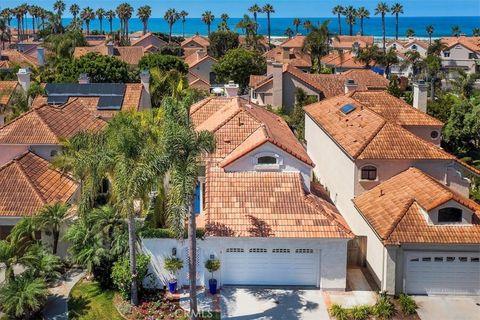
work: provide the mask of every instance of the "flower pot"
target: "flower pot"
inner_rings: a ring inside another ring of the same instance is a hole
[[[215,295],[217,292],[217,280],[215,279],[210,279],[209,282],[209,292],[213,295]]]
[[[174,281],[169,281],[168,285],[170,293],[175,293],[177,290],[177,282],[176,280]]]

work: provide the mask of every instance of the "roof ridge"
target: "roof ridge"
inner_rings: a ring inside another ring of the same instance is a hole
[[[366,139],[364,143],[361,147],[353,156],[354,159],[358,158],[365,150],[367,147],[379,133],[385,126],[387,124],[387,120],[379,115],[369,108],[368,109],[368,110],[379,116],[383,121],[381,125],[374,131],[368,139]],[[363,105],[361,102],[360,104],[363,106]]]
[[[322,213],[329,218],[330,223],[331,223],[336,227],[340,229],[348,235],[353,235],[352,231],[344,225],[338,221],[337,217],[332,214],[326,210],[322,210]],[[306,202],[311,206],[312,206],[316,209],[320,208],[319,204],[313,203],[317,201],[325,202],[326,207],[330,205],[336,208],[333,204],[331,204],[317,196],[311,193],[305,194],[304,199],[308,201]],[[315,200],[311,199],[314,198]]]
[[[396,218],[389,228],[388,229],[386,234],[384,238],[384,240],[387,240],[396,228],[401,220],[405,217],[406,213],[408,212],[410,208],[414,203],[418,203],[415,198],[411,198],[404,206],[403,210],[401,212],[400,216]]]
[[[22,174],[27,180],[37,196],[43,203],[46,203],[47,201],[43,196],[38,188],[32,180],[26,173],[23,167],[18,161],[20,159],[14,159],[14,161],[17,165],[19,169]],[[28,152],[23,155],[24,156],[29,153]]]

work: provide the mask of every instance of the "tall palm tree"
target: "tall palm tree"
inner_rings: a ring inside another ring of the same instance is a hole
[[[429,45],[431,45],[432,41],[432,34],[434,33],[434,29],[433,25],[429,25],[426,27],[426,31],[429,37]]]
[[[2,49],[5,49],[5,44],[8,40],[10,42],[11,35],[9,26],[7,25],[7,21],[4,17],[0,18],[0,42],[2,42]]]
[[[175,22],[180,18],[179,13],[173,8],[169,8],[165,13],[164,18],[168,24],[169,26],[169,43],[171,43],[172,33],[172,29]]]
[[[268,41],[270,47],[271,45],[271,20],[270,22],[271,14],[274,13],[275,13],[274,7],[270,4],[265,4],[262,8],[262,12],[267,14],[267,21],[268,37]]]
[[[79,5],[74,3],[70,6],[69,10],[73,17],[74,28],[77,29],[77,17],[80,11],[80,9]]]
[[[16,19],[17,23],[17,46],[21,39],[21,33],[22,29],[21,24],[22,24],[23,14],[20,7],[17,7],[11,10]]]
[[[341,35],[342,35],[341,22],[341,14],[342,16],[344,12],[344,8],[340,5],[338,5],[334,7],[332,11],[332,14],[337,15],[338,25],[338,34]]]
[[[461,27],[457,25],[453,25],[455,26],[452,26],[451,30],[452,36],[457,37],[459,37],[462,32],[460,28]]]
[[[53,237],[53,244],[52,253],[55,254],[57,253],[58,243],[60,234],[60,230],[65,219],[67,215],[68,209],[68,205],[57,203],[56,204],[44,206],[36,217],[36,221],[41,229],[45,230],[51,233]]]
[[[119,29],[120,36],[120,40],[123,40],[124,38],[124,33],[125,29],[124,25],[125,21],[125,5],[123,4],[121,4],[117,6],[115,11],[120,21],[120,31]]]
[[[403,9],[403,5],[400,4],[400,3],[396,3],[392,5],[391,9],[392,15],[395,15],[396,27],[396,35],[395,37],[398,41],[399,29],[399,14],[403,14],[404,13]]]
[[[179,13],[182,24],[182,37],[185,37],[185,27],[186,17],[188,16],[188,12],[187,12],[184,10],[183,10]]]
[[[310,20],[305,20],[303,23],[303,28],[308,31],[309,31],[312,26],[312,24]]]
[[[262,8],[256,4],[253,4],[248,10],[249,12],[253,14],[254,19],[256,26],[256,31],[258,31],[258,26],[257,15],[262,12]]]
[[[386,50],[386,38],[385,19],[385,15],[390,11],[389,7],[386,2],[381,2],[379,3],[378,3],[376,8],[375,9],[375,15],[381,15],[382,21],[382,31],[383,39],[382,44],[384,53]]]
[[[110,35],[112,38],[113,41],[113,20],[116,16],[115,11],[111,10],[108,10],[105,15],[106,15],[107,19],[109,23],[110,31]]]
[[[0,16],[4,19],[9,26],[11,24],[12,14],[12,10],[9,8],[5,8],[0,11]]]
[[[148,28],[148,21],[152,13],[151,8],[149,5],[145,5],[143,6],[142,6],[137,9],[137,14],[138,18],[142,21],[143,25],[143,34],[144,36],[147,32]]]
[[[415,35],[415,30],[412,28],[408,28],[406,31],[406,37],[409,38],[414,37]]]
[[[468,99],[471,95],[474,90],[476,80],[480,78],[480,75],[475,73],[468,73],[461,69],[458,69],[457,72],[458,76],[456,79],[452,80],[452,84],[454,91],[462,97]]]
[[[34,34],[36,30],[35,25],[35,18],[37,10],[37,7],[34,5],[30,5],[32,6],[28,6],[28,12],[31,16],[32,18],[32,31]]]
[[[103,34],[103,20],[105,16],[106,11],[102,8],[100,8],[95,11],[96,15],[99,21],[100,29],[100,33]]]
[[[295,33],[298,34],[298,30],[301,23],[301,20],[298,18],[294,18],[293,20],[293,24],[295,27]]]
[[[349,26],[349,35],[352,36],[353,34],[353,25],[355,24],[356,20],[357,13],[356,9],[352,6],[349,6],[344,9],[344,14],[346,17],[347,23]]]
[[[476,27],[477,28],[473,28],[472,31],[472,35],[475,37],[480,37],[480,28]]]
[[[95,13],[92,8],[88,7],[86,7],[81,11],[80,15],[81,19],[85,22],[87,30],[87,35],[90,34],[90,21],[94,19],[95,17]]]
[[[221,31],[228,31],[230,30],[228,24],[229,15],[225,13],[224,13],[220,15],[221,22],[218,26],[218,30]]]
[[[65,3],[63,1],[59,0],[58,0],[54,2],[53,8],[54,10],[58,16],[60,21],[60,26],[62,26],[61,20],[63,12],[65,11],[66,7]]]
[[[321,64],[321,58],[329,53],[329,45],[330,33],[328,27],[329,20],[323,22],[320,26],[311,25],[309,34],[306,37],[303,45],[302,50],[310,54],[312,62],[312,66],[318,70],[320,70]]]
[[[367,18],[367,20],[370,16],[370,14],[369,10],[362,6],[363,7],[358,8],[357,11],[357,16],[360,20],[360,33],[363,37],[364,33],[364,19]]]
[[[293,30],[289,27],[285,30],[284,34],[290,39],[291,38],[293,34]]]
[[[125,38],[128,39],[129,29],[129,21],[132,16],[134,10],[132,6],[130,4],[126,3],[124,3],[124,17],[125,23],[124,21],[125,33]]]
[[[211,11],[205,11],[202,15],[201,19],[207,26],[208,31],[208,35],[210,35],[210,32],[211,24],[215,18]]]

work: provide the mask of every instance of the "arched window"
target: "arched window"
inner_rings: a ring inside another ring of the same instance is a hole
[[[361,172],[361,179],[364,180],[372,180],[370,181],[376,180],[377,176],[377,168],[371,165],[367,165],[367,166],[362,167]]]
[[[448,208],[443,208],[439,210],[438,215],[438,221],[439,223],[460,222],[462,221],[462,213],[463,213],[461,209],[453,207],[446,207]]]
[[[257,158],[257,163],[258,165],[262,165],[277,164],[277,158],[273,156],[262,156]]]

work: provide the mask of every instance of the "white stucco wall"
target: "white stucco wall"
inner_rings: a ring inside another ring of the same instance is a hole
[[[475,72],[475,59],[469,59],[469,54],[474,52],[459,44],[450,48],[441,52],[442,62],[442,66],[450,68],[455,68],[455,67],[467,69],[469,73]],[[450,54],[449,57],[445,57],[444,52],[449,50]],[[480,56],[479,52],[476,55],[477,59]]]
[[[442,126],[402,126],[406,129],[417,136],[430,143],[432,143],[440,147]],[[434,140],[431,136],[432,131],[437,131],[439,135]]]
[[[52,151],[56,151],[58,154],[61,150],[61,146],[59,145],[34,145],[30,146],[30,149],[39,156],[49,161],[52,159]]]
[[[196,75],[202,79],[210,83],[210,74],[212,71],[212,66],[216,63],[214,59],[210,58],[208,58],[194,66],[190,68],[189,69],[190,72]]]

